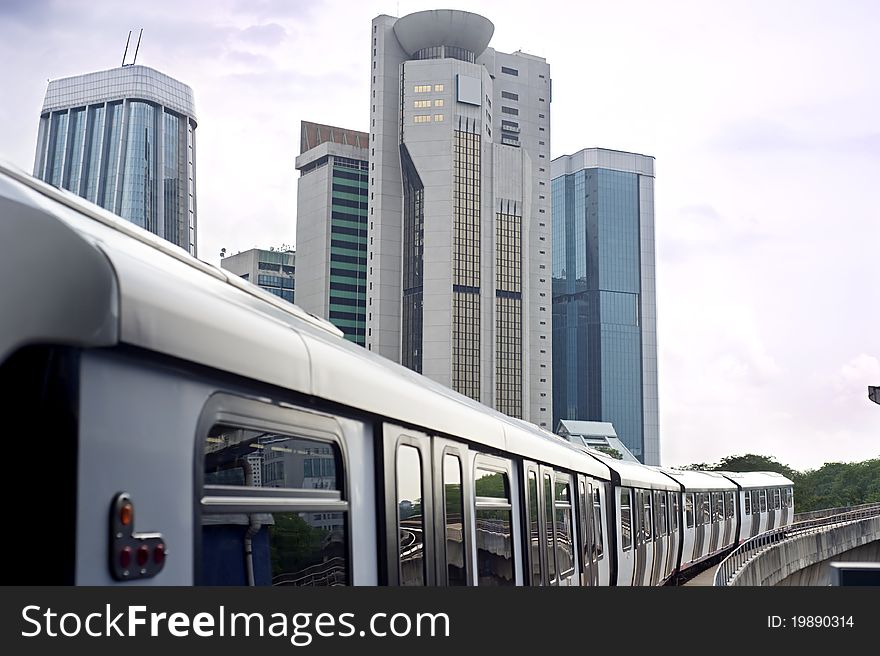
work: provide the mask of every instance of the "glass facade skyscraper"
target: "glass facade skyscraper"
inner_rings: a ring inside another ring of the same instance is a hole
[[[611,421],[624,445],[645,464],[659,464],[656,356],[656,307],[654,281],[653,194],[653,157],[600,149],[590,149],[552,161],[553,341],[553,426],[564,420]]]
[[[50,81],[41,114],[34,168],[34,175],[53,185],[67,189],[196,255],[195,131],[196,125],[192,90],[186,85],[148,67],[131,66]]]

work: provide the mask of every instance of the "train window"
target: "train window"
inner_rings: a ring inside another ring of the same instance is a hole
[[[589,522],[587,520],[588,515],[591,511],[591,495],[583,482],[579,482],[579,508],[578,519],[579,535],[582,549],[581,554],[582,570],[586,575],[586,570],[590,561],[595,561],[595,546],[590,554],[590,539],[588,539]],[[582,585],[589,585],[587,576],[582,576]]]
[[[679,528],[679,518],[680,514],[679,505],[679,493],[671,493],[671,500],[672,532],[678,532]]]
[[[747,491],[745,491],[743,496],[744,504],[744,515],[751,515],[751,494]]]
[[[660,492],[659,495],[658,524],[657,528],[659,536],[664,536],[668,534],[668,523],[667,500],[665,492]]]
[[[773,507],[775,510],[779,510],[781,506],[780,499],[781,494],[779,488],[775,488],[773,491]]]
[[[270,430],[259,430],[217,423],[209,430],[204,442],[203,496],[201,506],[201,556],[198,580],[201,585],[267,585],[312,586],[345,585],[348,581],[348,503],[342,499],[343,468],[340,451],[336,443]],[[265,488],[274,488],[271,494]]]
[[[785,503],[787,508],[791,508],[793,504],[793,492],[792,488],[785,488]]]
[[[652,501],[651,491],[647,491],[643,493],[643,519],[642,532],[644,541],[649,543],[653,538],[653,524]]]
[[[547,549],[548,573],[550,581],[554,581],[556,577],[556,556],[554,547],[553,534],[554,519],[553,516],[553,503],[552,480],[549,474],[545,474],[543,478],[544,482],[544,513]]]
[[[762,513],[766,513],[768,509],[767,502],[767,490],[763,489],[759,491],[759,496],[760,510]]]
[[[689,493],[685,495],[685,503],[686,525],[687,528],[694,528],[694,493]]]
[[[569,478],[561,479],[557,478],[555,490],[555,523],[557,562],[560,573],[560,578],[570,576],[574,570],[573,536],[572,519],[572,510]]]
[[[464,520],[462,491],[461,462],[458,456],[448,453],[444,456],[443,465],[443,473],[445,512],[447,586],[463,586],[467,584],[465,566],[464,531]]]
[[[725,492],[725,514],[726,518],[735,518],[734,497],[734,492]]]
[[[632,545],[632,540],[631,529],[632,525],[631,506],[631,492],[629,488],[620,488],[620,516],[621,524],[622,546],[624,551],[629,550]]]
[[[211,486],[260,487],[298,489],[322,489],[341,490],[336,474],[338,452],[335,446],[329,443],[266,431],[252,430],[217,423],[205,438],[204,485]]]
[[[713,492],[711,494],[713,502],[713,509],[712,522],[718,522],[724,520],[724,497],[722,492]]]
[[[475,474],[477,570],[478,585],[489,586],[514,585],[513,548],[511,534],[512,510],[508,477],[506,473],[477,467]]]
[[[760,505],[760,495],[758,490],[751,490],[751,499],[752,513],[757,514],[761,512]]]
[[[594,548],[597,554],[597,559],[603,558],[603,537],[601,515],[601,504],[599,488],[595,488],[593,494],[593,518],[594,540]]]
[[[421,453],[413,446],[404,444],[399,446],[397,456],[397,492],[399,543],[399,578],[401,586],[421,586],[425,584],[424,545],[424,517],[422,511],[422,501],[423,497]]]
[[[528,498],[530,529],[530,551],[532,575],[532,585],[538,586],[542,585],[542,580],[540,558],[541,543],[540,538],[538,512],[539,514],[537,474],[533,471],[528,471]]]

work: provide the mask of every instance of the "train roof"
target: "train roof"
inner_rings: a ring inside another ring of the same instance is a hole
[[[775,472],[732,472],[722,471],[717,473],[721,474],[733,481],[739,486],[745,489],[749,489],[793,485],[793,482],[782,474]]]
[[[736,484],[717,472],[685,470],[679,470],[667,468],[655,468],[659,471],[684,486],[684,491],[697,491],[706,490],[710,491],[727,490],[732,490],[737,488]]]
[[[0,161],[0,244],[15,244],[0,256],[0,276],[8,282],[0,287],[0,307],[29,307],[29,313],[6,313],[0,328],[0,362],[19,347],[29,343],[48,343],[92,347],[128,344],[331,401],[441,433],[459,435],[489,446],[610,480],[610,469],[555,435],[532,424],[509,417],[349,341],[332,324],[282,300],[227,271],[194,258],[180,248],[71,193],[49,185]]]
[[[613,459],[600,452],[590,449],[590,453],[593,457],[607,465],[616,476],[612,479],[619,479],[620,485],[634,487],[680,491],[680,485],[671,479],[656,468],[626,461]]]

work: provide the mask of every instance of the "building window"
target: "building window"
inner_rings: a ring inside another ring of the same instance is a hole
[[[518,70],[516,69],[511,68],[502,66],[501,68],[501,72],[507,74],[515,76],[518,76]]]
[[[502,91],[502,98],[518,101],[520,99],[519,98],[518,94],[510,92],[504,91]]]
[[[415,115],[414,118],[414,123],[423,123],[430,122],[431,120],[431,115]]]
[[[424,93],[431,92],[431,85],[418,85],[414,87],[414,92],[417,93]]]
[[[545,115],[543,114],[539,114],[539,118],[543,119],[544,117],[545,119]]]
[[[415,101],[414,102],[414,107],[418,109],[431,107],[431,101],[429,100],[417,100]]]
[[[444,84],[437,84],[435,85],[434,86],[434,91],[437,92],[443,92],[444,90]]]
[[[442,122],[444,119],[444,115],[442,114],[435,114],[434,117],[434,121],[437,122]]]
[[[519,114],[519,110],[515,108],[504,106],[502,106],[502,113],[508,114],[511,115],[517,115]]]
[[[442,99],[435,99],[434,102],[434,106],[437,107],[443,107],[444,105],[444,100]]]

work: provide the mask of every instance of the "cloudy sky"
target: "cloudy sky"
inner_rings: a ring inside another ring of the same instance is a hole
[[[137,61],[184,81],[194,89],[198,116],[199,253],[201,258],[219,264],[219,252],[295,243],[296,170],[300,119],[367,130],[371,18],[379,14],[402,15],[424,9],[454,6],[483,14],[495,23],[494,48],[506,51],[523,50],[549,59],[554,85],[551,143],[553,157],[594,145],[655,155],[660,361],[661,451],[664,465],[715,462],[729,454],[760,453],[802,470],[827,463],[880,457],[880,407],[867,400],[867,384],[880,385],[880,147],[880,4],[872,0],[827,2],[796,0],[574,2],[570,0],[457,2],[309,0],[156,0],[128,3],[99,0],[0,0],[0,157],[32,171],[39,112],[48,80],[120,66],[128,30],[145,28]]]

